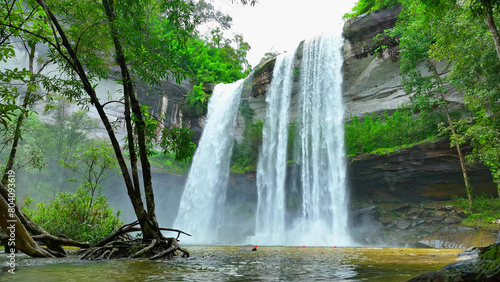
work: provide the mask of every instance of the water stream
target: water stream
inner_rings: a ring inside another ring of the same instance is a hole
[[[256,178],[258,198],[255,216],[255,234],[247,239],[251,243],[262,245],[348,246],[352,244],[348,230],[348,200],[345,181],[346,167],[344,144],[344,110],[341,90],[342,76],[341,69],[343,61],[341,50],[343,41],[340,36],[321,36],[305,42],[301,54],[285,53],[276,58],[271,84],[266,96],[266,113],[262,135],[262,145],[259,153]],[[188,238],[187,243],[213,244],[218,240],[218,234],[229,222],[223,222],[226,188],[229,171],[229,163],[234,138],[233,133],[237,116],[243,81],[227,85],[217,85],[210,100],[205,128],[193,160],[174,226],[193,234],[193,238]],[[295,111],[292,118],[290,107],[293,102]],[[299,56],[301,61],[299,70],[296,63]],[[241,236],[236,242],[244,242],[245,238]],[[294,179],[292,187],[287,179]],[[293,121],[293,133],[289,128]]]
[[[236,121],[243,83],[243,79],[231,84],[217,84],[208,105],[208,112],[205,127],[193,160],[180,205],[177,217],[174,225],[179,229],[188,231],[194,237],[185,239],[184,242],[193,243],[201,242],[206,243],[212,242],[217,238],[216,229],[222,216],[226,192],[226,183],[229,172],[229,164],[234,140],[233,133]]]
[[[263,131],[263,142],[259,157],[257,173],[258,201],[256,234],[252,239],[255,243],[269,245],[282,245],[303,244],[319,246],[347,245],[351,244],[348,229],[347,198],[345,178],[346,166],[344,143],[344,111],[341,88],[342,78],[341,68],[343,61],[341,50],[343,41],[341,37],[317,37],[304,43],[300,71],[300,90],[298,96],[298,112],[294,127],[294,132],[289,133],[289,112],[293,78],[297,75],[293,64],[296,54],[285,54],[276,59],[271,85],[266,97],[266,118]],[[294,217],[292,223],[286,226],[287,211],[286,202],[302,201],[299,215]],[[286,177],[297,179],[300,187],[295,187],[302,192],[294,200],[290,187],[285,187]],[[287,159],[288,139],[290,134],[296,134],[293,160]],[[287,168],[289,162],[295,163],[298,168],[295,173]]]
[[[256,218],[256,234],[254,240],[260,244],[275,245],[283,244],[284,240],[285,224],[285,186],[288,136],[289,118],[290,98],[292,89],[293,73],[293,64],[295,57],[295,53],[278,56],[274,67],[272,83],[266,97],[266,117],[263,129],[263,143],[259,154],[257,170],[258,204]]]
[[[341,71],[343,60],[341,51],[343,42],[342,37],[318,37],[305,42],[303,50],[302,63],[300,73],[300,92],[299,115],[297,123],[297,131],[299,136],[295,149],[295,159],[299,165],[302,190],[302,216],[297,219],[293,230],[294,238],[311,245],[330,246],[351,244],[348,229],[348,200],[346,190],[346,164],[344,144],[344,111],[341,86],[343,77]]]

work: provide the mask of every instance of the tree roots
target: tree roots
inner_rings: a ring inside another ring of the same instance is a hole
[[[80,253],[80,259],[85,260],[99,260],[108,259],[131,258],[147,258],[151,260],[164,259],[171,259],[178,255],[178,251],[184,257],[189,257],[189,252],[179,246],[178,239],[181,233],[192,236],[182,231],[173,229],[161,228],[161,230],[173,231],[178,232],[177,238],[167,238],[147,240],[148,239],[134,239],[127,233],[139,231],[141,230],[135,226],[139,223],[137,221],[130,224],[125,225],[116,232],[88,249],[84,250]]]

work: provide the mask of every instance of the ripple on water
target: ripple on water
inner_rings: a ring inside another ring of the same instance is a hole
[[[171,261],[128,260],[92,262],[79,260],[75,257],[56,259],[33,259],[23,255],[17,257],[18,264],[15,277],[7,273],[6,257],[0,255],[0,263],[4,266],[0,275],[0,281],[149,281],[340,281],[344,280],[367,281],[402,281],[426,271],[437,269],[457,260],[457,255],[461,250],[406,249],[328,248],[259,247],[258,252],[237,252],[238,247],[212,247],[187,247],[192,253],[191,259],[179,259]]]

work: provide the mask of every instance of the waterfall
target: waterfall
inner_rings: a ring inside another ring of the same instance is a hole
[[[266,117],[263,129],[263,142],[258,161],[257,176],[258,200],[256,230],[256,240],[265,240],[270,244],[278,244],[282,241],[285,228],[285,186],[289,116],[290,100],[293,76],[293,65],[295,54],[285,54],[276,58],[272,81],[269,91],[266,96]]]
[[[300,72],[300,90],[297,98],[299,106],[295,123],[295,132],[294,161],[298,168],[297,175],[289,177],[299,177],[302,205],[290,224],[286,225],[286,201],[292,187],[284,187],[287,170],[287,145],[289,121],[288,110],[290,103],[291,86],[294,74],[292,64],[294,56],[284,56],[277,59],[269,92],[266,100],[267,104],[265,126],[263,130],[263,143],[259,157],[257,174],[258,196],[258,206],[256,235],[252,239],[255,243],[267,245],[311,245],[322,246],[345,245],[350,243],[347,225],[347,199],[345,183],[346,165],[344,146],[344,112],[341,89],[342,77],[341,68],[343,61],[341,50],[343,41],[341,37],[319,37],[304,43]]]
[[[344,245],[350,243],[347,226],[348,221],[346,187],[346,165],[344,143],[344,111],[341,86],[343,77],[341,71],[343,60],[341,52],[343,41],[341,37],[319,37],[305,43],[303,53],[300,77],[300,92],[299,113],[297,130],[298,134],[295,157],[300,166],[300,177],[302,185],[302,217],[296,221],[296,231],[300,231],[302,238],[295,237],[314,245]]]
[[[184,237],[183,242],[194,243],[209,243],[216,240],[217,227],[222,216],[226,192],[226,183],[229,172],[230,158],[234,141],[233,133],[236,122],[243,83],[243,79],[231,84],[217,84],[208,105],[208,112],[203,133],[201,138],[192,163],[181,200],[178,214],[174,226],[193,235],[193,237]]]

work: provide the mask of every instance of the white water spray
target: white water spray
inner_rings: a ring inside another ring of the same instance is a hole
[[[341,37],[319,37],[305,43],[303,53],[301,70],[300,109],[297,131],[299,132],[299,144],[295,159],[299,162],[302,187],[302,217],[295,222],[294,233],[298,232],[301,236],[293,237],[305,244],[318,245],[345,245],[350,243],[348,231],[347,197],[345,184],[346,170],[346,165],[344,143],[344,111],[341,86],[343,77],[341,71],[343,61],[341,50],[343,41]]]
[[[346,165],[344,146],[344,112],[341,89],[342,77],[341,68],[343,61],[341,53],[342,37],[319,37],[304,43],[300,74],[299,113],[296,122],[297,137],[295,147],[294,159],[298,166],[302,195],[302,204],[300,216],[296,217],[290,227],[285,227],[286,201],[286,156],[288,132],[288,111],[293,73],[291,65],[287,60],[293,61],[293,57],[277,59],[272,82],[267,99],[266,121],[263,133],[263,143],[258,165],[258,187],[259,195],[256,236],[252,240],[261,245],[304,245],[327,246],[350,244],[347,223],[347,199],[345,183]]]
[[[293,65],[295,54],[285,54],[277,57],[274,69],[272,83],[266,97],[266,118],[263,129],[263,143],[262,148],[259,154],[257,174],[257,180],[258,196],[259,200],[257,209],[256,236],[255,240],[260,241],[264,241],[270,244],[279,244],[283,241],[283,237],[285,229],[285,189],[286,167],[290,99],[292,87],[293,73]]]
[[[243,84],[243,80],[230,84],[217,84],[208,105],[208,112],[205,127],[193,160],[181,201],[178,214],[174,224],[175,227],[193,235],[193,237],[184,237],[183,242],[192,243],[211,243],[215,241],[217,234],[216,229],[223,214],[226,191],[226,184],[229,172],[230,159],[234,138],[233,134],[235,126]]]

